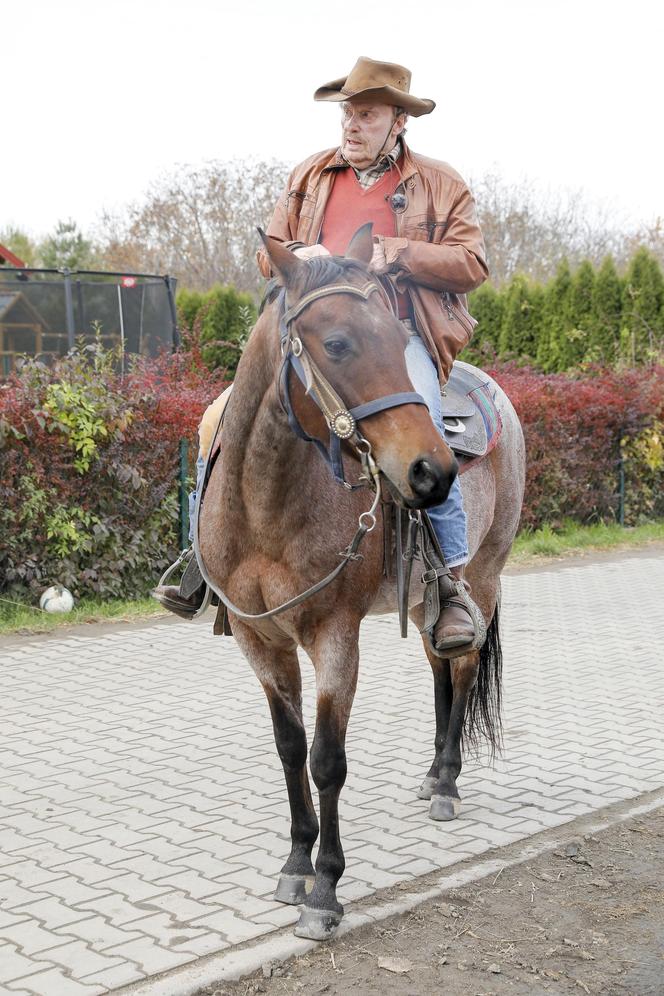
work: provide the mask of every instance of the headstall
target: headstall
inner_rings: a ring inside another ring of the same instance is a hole
[[[298,437],[315,444],[329,465],[336,480],[349,489],[353,487],[345,479],[341,448],[342,441],[347,441],[354,447],[363,465],[366,477],[370,482],[374,478],[370,444],[359,431],[358,424],[361,420],[379,412],[406,404],[426,404],[424,398],[417,392],[401,392],[381,397],[349,409],[316,364],[300,337],[293,334],[292,324],[310,304],[327,296],[338,294],[348,294],[367,301],[374,292],[381,295],[391,313],[392,305],[384,289],[374,281],[369,281],[361,287],[350,284],[332,284],[310,291],[290,307],[286,307],[286,292],[282,289],[279,300],[280,315],[279,326],[283,362],[278,382],[280,400],[291,428]],[[290,367],[323,415],[329,429],[329,447],[306,433],[296,416],[291,403],[288,380]]]
[[[279,381],[280,398],[292,429],[301,438],[315,443],[329,464],[336,479],[348,489],[356,487],[345,482],[341,452],[341,441],[346,440],[353,445],[362,462],[364,481],[375,489],[371,509],[360,514],[356,531],[350,543],[339,555],[341,560],[330,573],[306,590],[277,606],[261,613],[247,613],[235,605],[223,591],[211,581],[200,554],[198,531],[198,515],[202,492],[197,499],[194,547],[202,576],[210,588],[215,591],[227,609],[240,619],[251,621],[268,620],[299,605],[331,584],[351,562],[363,559],[358,552],[363,538],[376,527],[376,513],[381,497],[380,471],[372,455],[370,442],[363,437],[356,426],[358,422],[372,414],[405,404],[426,404],[422,396],[414,392],[402,392],[386,396],[349,409],[314,362],[300,338],[292,334],[291,325],[308,305],[326,296],[343,293],[358,297],[366,301],[374,291],[382,295],[390,311],[393,311],[386,291],[375,282],[369,281],[362,287],[346,284],[332,284],[306,293],[292,308],[286,308],[285,290],[281,291],[279,300],[281,349],[283,360]],[[288,374],[291,366],[311,397],[324,415],[330,430],[329,454],[323,443],[305,432],[293,411],[288,390]]]

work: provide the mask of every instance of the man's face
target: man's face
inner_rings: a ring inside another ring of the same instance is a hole
[[[405,115],[401,114],[395,119],[395,108],[391,106],[347,101],[342,105],[342,139],[341,150],[346,159],[357,169],[367,168],[376,161],[380,153],[390,152],[405,124]]]

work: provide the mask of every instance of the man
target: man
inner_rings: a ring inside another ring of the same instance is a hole
[[[474,325],[460,296],[482,284],[488,273],[473,198],[461,177],[446,164],[412,153],[404,141],[406,118],[431,113],[436,104],[410,94],[411,72],[399,65],[360,58],[348,75],[319,87],[313,99],[342,103],[342,140],[339,148],[315,154],[293,170],[267,231],[304,259],[326,253],[343,254],[354,232],[364,223],[372,221],[375,245],[371,266],[376,273],[388,276],[397,293],[399,316],[410,334],[405,359],[413,386],[425,399],[435,424],[444,436],[439,385],[446,383],[456,355],[467,344]],[[428,511],[454,579],[463,581],[468,556],[466,520],[458,478],[444,504]],[[477,635],[471,614],[461,597],[446,600],[432,635],[433,649],[443,657],[457,656],[471,645]],[[165,588],[154,593],[169,608],[191,613],[197,599],[184,601],[175,588]],[[268,256],[260,250],[257,262],[264,276],[271,276]],[[207,432],[208,417],[203,419],[202,430]]]

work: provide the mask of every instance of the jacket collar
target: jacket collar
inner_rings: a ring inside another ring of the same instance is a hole
[[[403,155],[403,160],[402,177],[404,181],[408,179],[415,174],[419,172],[412,153],[404,139],[400,139]],[[329,160],[323,164],[322,171],[339,168],[349,168],[349,163],[342,157],[340,146],[337,149],[333,150]]]

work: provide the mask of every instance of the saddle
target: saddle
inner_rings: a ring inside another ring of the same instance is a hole
[[[447,442],[459,459],[460,474],[464,472],[474,463],[487,455],[497,444],[502,428],[502,421],[494,400],[491,386],[480,369],[461,361],[456,361],[453,365],[449,380],[441,392],[442,410]]]

